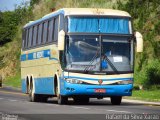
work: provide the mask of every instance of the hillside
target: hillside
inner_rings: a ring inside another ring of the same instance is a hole
[[[23,8],[19,8],[17,9],[24,12],[20,12],[24,16],[20,20],[19,24],[17,26],[17,30],[15,35],[12,39],[12,40],[0,46],[0,73],[3,77],[5,81],[7,81],[14,82],[20,85],[20,64],[19,58],[20,58],[21,36],[21,30],[24,24],[25,24],[29,21],[38,19],[52,11],[56,10],[60,8],[71,7],[77,7],[104,8],[112,8],[117,9],[124,10],[130,13],[133,18],[134,26],[135,26],[135,30],[139,31],[143,34],[144,38],[144,52],[140,54],[136,54],[135,69],[135,83],[138,85],[144,85],[146,89],[147,88],[151,88],[150,84],[151,85],[158,87],[160,83],[160,26],[160,20],[159,22],[160,14],[160,4],[159,0],[111,0],[75,0],[32,0],[30,7],[26,7],[25,13]],[[14,80],[19,81],[19,82],[15,82],[16,81]]]

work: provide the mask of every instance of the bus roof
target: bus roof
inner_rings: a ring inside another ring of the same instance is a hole
[[[71,15],[88,15],[93,16],[91,15],[96,16],[98,15],[103,16],[114,16],[127,17],[131,17],[130,14],[124,11],[118,10],[108,9],[92,8],[63,8],[48,14],[37,20],[27,23],[24,27],[25,28],[29,26],[31,26],[38,23],[42,21],[44,21],[50,18],[58,15],[59,14],[64,14],[64,16]]]

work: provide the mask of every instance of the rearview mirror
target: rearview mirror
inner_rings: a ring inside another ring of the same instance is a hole
[[[141,33],[137,32],[135,32],[136,42],[136,48],[137,46],[136,51],[139,52],[143,52],[143,37]]]
[[[64,51],[62,50],[64,50],[65,38],[65,33],[62,29],[58,34],[58,50]]]

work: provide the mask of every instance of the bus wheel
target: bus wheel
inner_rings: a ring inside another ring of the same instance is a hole
[[[66,104],[67,104],[68,100],[68,97],[67,96],[63,96],[59,94],[58,90],[58,86],[56,86],[55,93],[56,91],[57,100],[59,105]]]
[[[63,104],[67,104],[68,100],[69,99],[65,96],[59,95],[58,97],[57,95],[58,103],[58,104],[62,105]]]
[[[73,98],[75,103],[78,104],[88,104],[89,102],[89,98],[87,97],[75,97]]]
[[[122,96],[113,96],[112,98],[111,96],[111,101],[112,105],[120,105],[121,104]]]
[[[38,102],[39,100],[39,96],[34,93],[33,90],[33,84],[31,84],[29,91],[29,101],[32,102]]]

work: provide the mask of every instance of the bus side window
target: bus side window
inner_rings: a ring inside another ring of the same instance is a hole
[[[37,36],[37,26],[35,26],[33,32],[33,45],[31,46],[36,46]]]
[[[43,44],[43,40],[44,32],[44,22],[43,21],[42,26],[41,39],[41,44]]]
[[[26,29],[26,36],[24,46],[25,50],[26,49],[28,45],[28,43],[29,31],[30,30]]]
[[[38,44],[38,36],[39,28],[39,24],[38,23],[37,28],[36,41],[36,47]]]
[[[58,41],[58,37],[59,25],[59,16],[55,18],[54,29],[54,40],[52,41],[57,42]]]
[[[22,48],[23,50],[25,46],[26,36],[26,31],[27,30],[23,29],[22,38]]]
[[[47,32],[48,22],[44,22],[46,23],[43,23],[43,39],[42,44],[45,44],[47,41]]]
[[[29,35],[28,48],[32,47],[31,46],[32,40],[32,31],[33,33],[32,28],[33,30],[32,26],[30,29],[29,27]]]
[[[52,42],[53,37],[54,33],[53,35],[53,29],[54,19],[52,20],[50,20],[48,24],[49,24],[48,27],[48,43]]]
[[[38,45],[42,44],[41,43],[42,35],[42,24],[39,24],[39,25],[38,29],[39,27],[38,32]]]

